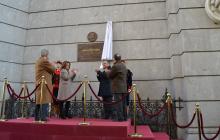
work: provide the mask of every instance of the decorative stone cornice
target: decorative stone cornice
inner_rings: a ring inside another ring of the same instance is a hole
[[[206,0],[205,4],[205,8],[206,12],[210,19],[212,19],[216,24],[219,23],[220,23],[220,0]]]

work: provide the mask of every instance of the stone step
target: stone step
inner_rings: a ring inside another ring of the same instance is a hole
[[[154,132],[153,135],[155,136],[155,140],[169,140],[169,137],[166,133],[162,132]]]
[[[149,126],[137,126],[137,133],[142,134],[143,134],[143,137],[139,139],[148,140],[169,140],[169,136],[164,132],[152,132]],[[131,134],[134,133],[134,128],[135,127],[131,126],[129,132],[127,133]]]
[[[144,136],[140,139],[149,140],[154,140],[155,137],[154,136],[149,126],[137,126],[137,131],[136,132],[143,135]],[[134,126],[131,126],[128,133],[131,134],[135,133],[134,132]]]
[[[81,118],[79,119],[75,118],[75,119],[64,120],[54,119],[50,119],[47,123],[43,124],[37,124],[33,122],[33,119],[24,119],[16,120],[18,119],[10,120],[6,122],[0,122],[0,137],[5,139],[9,138],[12,140],[18,138],[27,138],[35,140],[45,139],[50,140],[56,140],[63,139],[67,140],[71,139],[78,140],[85,140],[89,139],[94,140],[98,139],[99,140],[169,140],[169,137],[164,133],[153,133],[150,128],[150,127],[145,125],[141,126],[137,126],[137,132],[144,136],[140,138],[135,138],[128,136],[134,133],[134,126],[130,125],[130,120],[123,122],[114,122],[110,120],[92,119],[87,119],[87,122],[90,122],[90,125],[79,125],[79,122],[83,122]]]

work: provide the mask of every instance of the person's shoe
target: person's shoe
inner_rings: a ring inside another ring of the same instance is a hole
[[[120,122],[125,121],[124,118],[118,118],[119,123]]]
[[[61,119],[66,119],[66,117],[64,116],[60,116]]]
[[[125,118],[122,120],[126,121],[129,119]]]
[[[46,122],[49,120],[45,118],[43,119],[41,119],[41,121]]]
[[[35,118],[35,121],[39,121],[39,118]]]
[[[34,119],[35,117],[35,121],[39,121],[40,119],[40,117],[35,115]]]
[[[121,119],[118,119],[118,122],[123,122],[125,120]]]
[[[70,119],[73,117],[70,115],[65,116]]]
[[[110,119],[112,117],[108,116],[105,116],[104,119]]]

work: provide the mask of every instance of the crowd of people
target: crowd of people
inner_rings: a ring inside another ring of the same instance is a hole
[[[50,103],[52,103],[54,116],[62,119],[71,118],[70,109],[70,103],[71,99],[67,100],[64,100],[71,96],[71,92],[73,88],[72,83],[74,79],[77,74],[77,70],[71,68],[71,63],[68,61],[63,61],[65,62],[58,61],[55,63],[50,62],[48,58],[49,53],[47,49],[42,49],[40,58],[37,61],[35,65],[35,73],[36,83],[39,83],[43,75],[49,89],[53,90],[53,96],[60,101],[58,101],[52,98],[49,92],[45,86],[37,89],[36,94],[35,121],[47,121],[48,115],[48,107]],[[131,91],[132,81],[132,72],[126,68],[125,61],[120,58],[122,57],[118,54],[114,54],[114,62],[112,66],[110,66],[110,62],[106,60],[102,61],[102,66],[104,67],[95,70],[99,83],[98,97],[102,98],[104,111],[104,119],[111,119],[117,121],[126,121],[128,117],[129,95],[128,93]],[[114,100],[117,104],[112,104]],[[42,97],[41,94],[41,90],[42,92]]]

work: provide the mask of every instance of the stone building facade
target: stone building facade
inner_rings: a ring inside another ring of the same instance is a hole
[[[180,111],[177,110],[178,122],[185,123],[190,120],[195,107],[195,102],[199,101],[204,115],[207,133],[215,133],[220,123],[220,110],[218,109],[220,104],[220,85],[220,24],[215,24],[207,15],[205,11],[205,0],[0,0],[0,81],[2,86],[3,80],[6,76],[16,90],[20,89],[22,81],[28,81],[30,89],[34,87],[34,63],[39,56],[41,48],[46,48],[51,52],[49,56],[51,60],[70,60],[73,67],[80,70],[76,79],[76,85],[83,79],[83,75],[88,75],[90,81],[97,92],[98,84],[94,70],[100,65],[100,62],[77,62],[77,44],[88,43],[87,36],[88,32],[96,32],[98,36],[97,42],[103,42],[105,34],[106,21],[113,20],[113,51],[121,54],[126,61],[127,67],[133,71],[134,75],[134,83],[136,83],[142,98],[160,99],[164,93],[166,87],[173,97],[181,97],[185,102],[181,104],[185,107]],[[197,140],[197,129],[193,127],[191,128],[179,131],[179,137],[184,139],[191,140]]]

